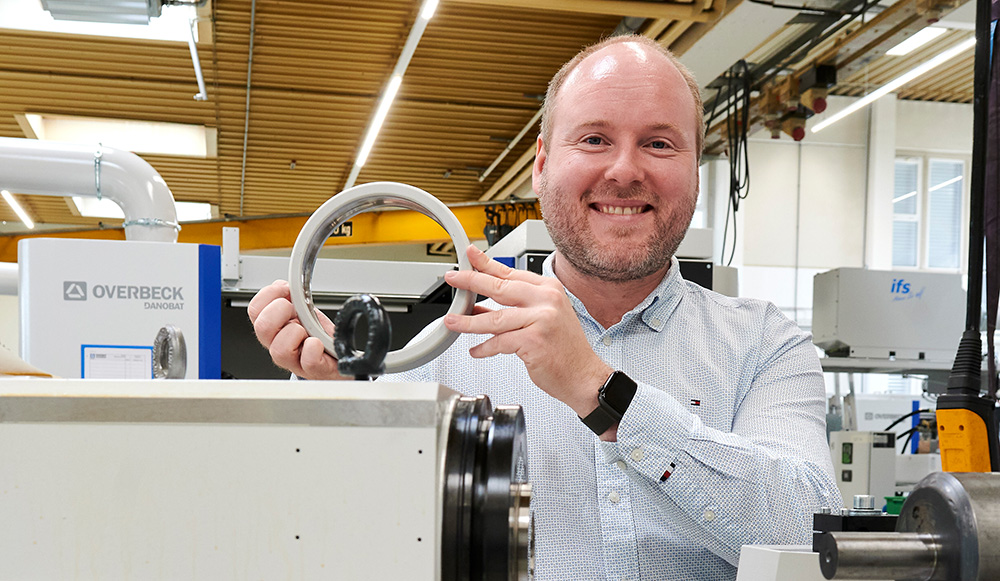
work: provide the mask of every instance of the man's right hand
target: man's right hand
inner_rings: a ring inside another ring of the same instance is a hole
[[[303,379],[347,379],[338,373],[337,360],[326,352],[321,341],[315,337],[311,337],[299,321],[291,302],[289,286],[285,280],[278,280],[259,291],[250,302],[247,310],[256,335],[261,344],[267,349],[274,363]],[[332,336],[334,331],[334,325],[324,314],[317,309],[318,318],[325,331]]]

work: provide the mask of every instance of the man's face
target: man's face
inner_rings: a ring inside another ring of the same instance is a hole
[[[532,180],[547,226],[559,253],[580,273],[615,283],[645,278],[663,270],[681,242],[692,217],[698,193],[695,104],[683,77],[666,58],[631,42],[605,48],[586,58],[570,73],[554,104],[550,142],[539,146]]]

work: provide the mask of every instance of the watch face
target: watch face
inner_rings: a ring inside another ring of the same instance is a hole
[[[623,414],[630,404],[637,390],[637,384],[630,378],[620,371],[616,371],[609,379],[603,391],[604,401],[620,413]]]

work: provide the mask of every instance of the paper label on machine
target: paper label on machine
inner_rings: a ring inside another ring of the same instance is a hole
[[[201,300],[200,245],[151,242],[32,239],[19,242],[21,333],[22,357],[36,366],[58,376],[116,378],[115,368],[122,370],[120,378],[135,377],[144,360],[150,358],[157,333],[165,325],[173,325],[183,332],[187,348],[187,378],[199,378],[199,345]]]

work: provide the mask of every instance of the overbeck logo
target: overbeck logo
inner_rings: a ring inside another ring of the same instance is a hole
[[[72,300],[83,301],[87,300],[87,283],[82,281],[64,281],[64,300]]]

